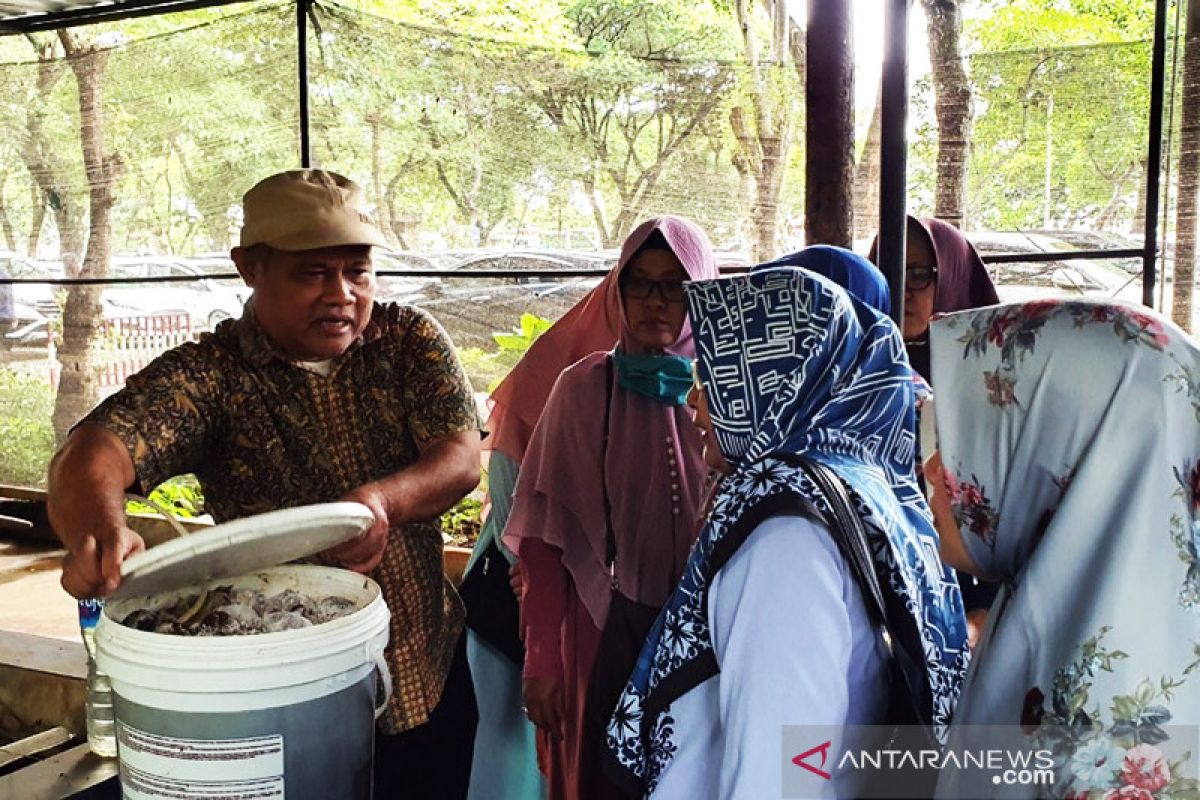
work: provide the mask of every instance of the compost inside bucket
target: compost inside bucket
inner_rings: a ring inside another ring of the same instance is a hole
[[[289,589],[273,594],[251,588],[235,589],[230,583],[184,596],[174,603],[157,608],[138,608],[120,620],[123,625],[141,630],[164,634],[190,636],[227,636],[250,635],[300,629],[329,622],[356,611],[360,606],[355,600],[341,595],[314,596]]]
[[[365,576],[326,567],[299,565],[272,568],[169,592],[122,599],[106,606],[97,634],[99,667],[110,676],[114,692],[122,786],[127,798],[208,797],[204,792],[261,798],[308,797],[324,800],[364,800],[369,797],[374,723],[390,688],[382,653],[388,637],[388,612],[377,584]],[[190,609],[203,594],[212,604],[209,621],[226,600],[240,599],[252,608],[260,597],[264,604],[310,606],[315,614],[329,598],[338,598],[335,618],[304,627],[239,635],[173,635],[120,624],[129,619],[169,618],[177,608]]]

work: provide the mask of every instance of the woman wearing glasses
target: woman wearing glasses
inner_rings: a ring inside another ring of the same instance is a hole
[[[520,624],[513,619],[509,567],[518,557],[499,542],[508,520],[519,471],[535,427],[544,410],[556,380],[564,370],[594,352],[611,350],[619,339],[624,325],[617,273],[615,269],[541,335],[491,395],[491,412],[484,446],[490,453],[488,464],[489,510],[468,566],[462,592],[468,607],[467,651],[479,710],[469,796],[473,800],[539,800],[546,796],[545,783],[535,760],[536,728],[527,717],[523,698],[524,651],[518,638]],[[689,226],[679,221],[678,236],[692,237]],[[521,592],[519,571],[514,572],[514,584]]]
[[[902,332],[911,365],[933,388],[936,396],[937,388],[930,366],[929,325],[934,315],[999,304],[999,298],[981,257],[968,239],[954,226],[937,219],[919,219],[908,216],[904,312]],[[972,643],[977,640],[986,622],[987,611],[995,597],[998,587],[960,570],[959,575]],[[940,405],[950,409],[955,400],[952,396]],[[870,259],[876,261],[876,244],[872,245]]]
[[[970,241],[954,226],[937,219],[919,219],[908,216],[904,315],[902,332],[910,362],[915,370],[932,385],[928,337],[929,323],[934,315],[998,304],[999,298],[982,259]],[[876,243],[871,248],[870,259],[876,262]]]
[[[518,557],[524,584],[522,613],[526,652],[524,694],[527,714],[539,729],[539,752],[550,798],[611,797],[597,768],[603,745],[603,728],[651,620],[677,583],[694,536],[706,472],[699,439],[684,401],[691,382],[692,333],[687,321],[682,282],[717,277],[708,236],[690,221],[666,216],[642,224],[630,235],[604,291],[605,307],[620,331],[615,350],[590,354],[561,374],[534,429],[525,452],[503,541]]]

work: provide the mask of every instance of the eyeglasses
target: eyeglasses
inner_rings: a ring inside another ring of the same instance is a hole
[[[623,294],[627,297],[633,299],[649,299],[656,289],[665,303],[676,303],[683,302],[685,297],[682,280],[664,281],[655,281],[631,275],[622,277],[620,281],[620,287]]]
[[[935,268],[928,266],[914,266],[906,269],[905,278],[905,288],[919,291],[928,287],[936,280],[937,272]]]

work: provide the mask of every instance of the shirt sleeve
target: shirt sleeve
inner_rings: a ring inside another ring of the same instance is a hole
[[[715,578],[710,590],[709,607],[714,648],[720,668],[719,707],[722,735],[719,797],[782,797],[781,744],[785,725],[836,726],[845,723],[850,702],[849,672],[852,647],[852,619],[845,599],[847,590],[857,590],[845,561],[824,526],[800,516],[779,516],[762,522]],[[816,786],[834,796],[834,786]]]
[[[126,387],[105,400],[79,423],[99,425],[116,435],[125,446],[133,462],[139,488],[144,494],[169,477],[196,471],[206,450],[210,432],[218,423],[220,390],[215,366],[208,362],[197,345],[189,344],[164,353],[127,380]]]
[[[519,559],[524,580],[524,593],[521,606],[526,652],[524,676],[528,678],[541,677],[561,677],[563,672],[561,650],[562,629],[566,611],[567,574],[561,558],[561,551],[538,539],[528,538],[521,541]]]
[[[406,405],[409,410],[409,427],[419,444],[424,445],[453,434],[482,429],[472,388],[451,341],[439,323],[425,311],[413,309],[414,319],[407,331],[402,346],[401,361],[405,366],[403,390]]]

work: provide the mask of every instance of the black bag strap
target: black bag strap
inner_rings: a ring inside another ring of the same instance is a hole
[[[610,583],[613,590],[618,588],[615,567],[617,555],[617,546],[612,524],[612,507],[608,489],[606,472],[611,414],[611,398],[613,387],[614,358],[611,352],[606,355],[605,366],[605,381],[603,427],[601,441],[600,478],[601,483],[606,531],[606,562],[610,575]]]
[[[890,657],[898,668],[893,671],[903,683],[911,706],[912,721],[932,730],[931,710],[918,699],[925,696],[925,690],[915,684],[922,671],[894,633],[888,617],[886,600],[876,571],[867,538],[865,525],[851,504],[849,495],[841,479],[825,465],[806,459],[796,462],[822,493],[830,505],[833,519],[827,521],[834,540],[847,560],[866,601],[868,613],[883,630],[884,642]]]
[[[799,462],[800,466],[825,497],[831,508],[833,519],[829,520],[831,533],[846,558],[857,581],[865,596],[868,614],[889,634],[885,600],[866,538],[865,528],[858,514],[852,509],[846,489],[839,478],[826,466],[806,459]]]

